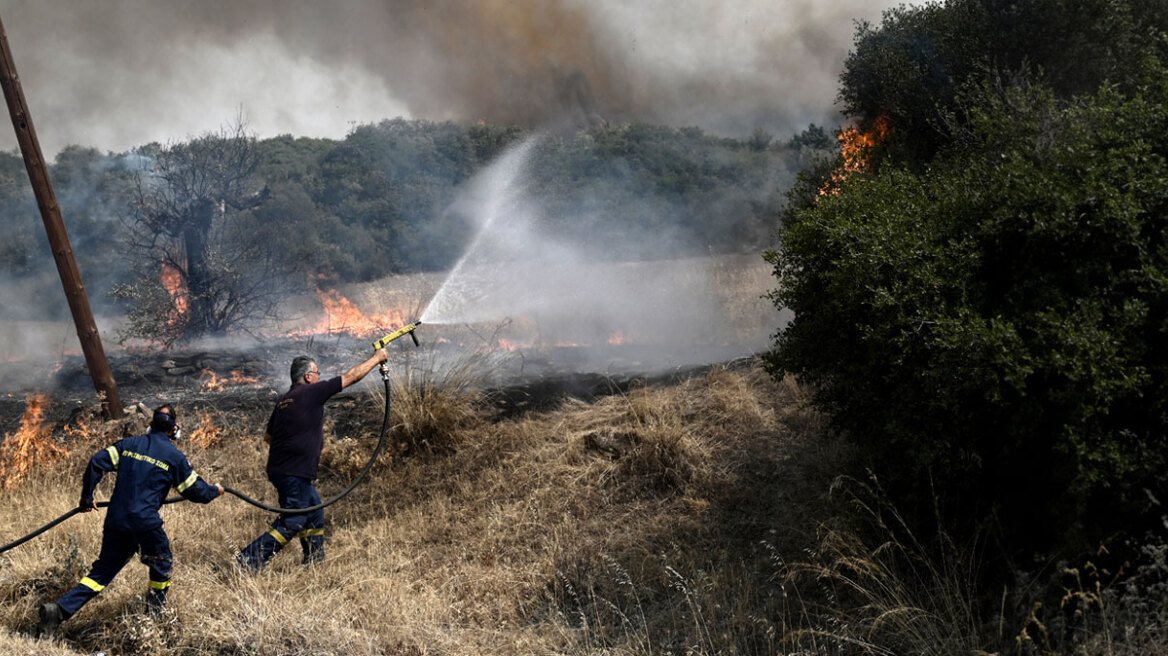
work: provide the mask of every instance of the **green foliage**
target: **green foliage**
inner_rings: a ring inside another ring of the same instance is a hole
[[[35,203],[22,158],[18,154],[0,153],[0,212],[7,218],[5,239],[0,243],[0,273],[8,275],[19,275],[26,274],[35,269],[38,233],[32,229],[40,227]],[[41,242],[47,241],[41,236]]]
[[[745,141],[714,137],[696,129],[636,124],[544,141],[536,156],[531,193],[542,201],[548,233],[574,244],[595,245],[586,255],[596,259],[637,259],[740,251],[768,243],[770,227],[782,204],[782,194],[794,180],[798,157],[785,147],[772,147],[768,135],[757,133]]]
[[[120,256],[122,230],[118,215],[126,208],[130,187],[130,175],[123,159],[78,146],[69,146],[60,152],[49,170],[59,208],[68,232],[74,256],[87,288],[101,291],[90,301],[99,312],[102,308],[104,294],[124,270]],[[17,153],[0,154],[0,215],[5,216],[5,238],[0,245],[0,274],[6,278],[5,290],[9,297],[0,313],[9,318],[68,318],[67,304],[22,157]]]
[[[434,123],[397,119],[357,128],[321,160],[319,177],[311,188],[314,201],[339,219],[343,225],[359,228],[365,235],[364,243],[357,245],[355,278],[366,281],[392,273],[450,267],[459,253],[450,242],[463,243],[469,227],[445,220],[442,212],[453,197],[455,186],[464,181],[483,163],[474,159],[477,151],[493,153],[497,142],[473,144],[467,131],[452,123]],[[477,135],[490,142],[480,129]]]
[[[841,77],[840,99],[846,114],[866,124],[882,114],[893,124],[893,134],[887,146],[897,160],[914,167],[923,166],[950,138],[955,120],[962,123],[959,98],[964,88],[995,79],[1005,86],[1027,79],[1051,88],[1059,99],[1093,93],[1101,84],[1112,83],[1128,94],[1153,82],[1158,74],[1158,64],[1168,52],[1168,3],[1163,0],[1027,0],[1016,2],[997,0],[948,0],[915,7],[903,6],[887,11],[879,27],[862,22]]]
[[[62,151],[51,171],[77,257],[93,303],[111,296],[147,311],[165,343],[172,339],[166,298],[154,298],[162,262],[179,271],[189,291],[191,334],[222,331],[258,289],[224,289],[228,281],[261,280],[265,298],[278,281],[284,288],[362,282],[397,273],[447,270],[460,258],[477,228],[453,202],[470,179],[529,134],[518,127],[395,119],[357,127],[343,140],[296,138],[288,134],[265,140],[213,134],[175,144],[147,144],[127,154],[105,154],[76,145]],[[835,141],[815,125],[797,145],[778,142],[761,129],[743,140],[710,136],[695,128],[625,125],[543,136],[523,189],[546,236],[576,246],[587,257],[630,260],[756,250],[771,241],[771,227],[797,170],[835,148]],[[34,303],[31,299],[58,294],[59,286],[20,157],[0,157],[0,211],[13,220],[8,239],[0,247],[0,274],[18,278],[27,301],[12,306],[64,317],[65,305]],[[230,236],[232,223],[256,228],[239,243]],[[151,320],[141,317],[133,334],[141,335]],[[229,152],[232,143],[246,145],[244,156]]]
[[[837,193],[791,211],[781,232],[782,250],[767,253],[780,281],[773,300],[795,311],[795,321],[780,335],[768,361],[776,371],[796,373],[819,388],[817,399],[839,428],[859,443],[870,467],[921,517],[931,514],[935,491],[950,517],[992,519],[1014,547],[1048,546],[1051,539],[1101,539],[1149,509],[1145,489],[1159,492],[1168,449],[1164,441],[1168,372],[1168,207],[1167,83],[1129,99],[1112,86],[1063,109],[1046,90],[1022,87],[995,94],[988,86],[972,108],[961,148],[951,148],[918,174],[889,164],[872,176],[851,176]]]

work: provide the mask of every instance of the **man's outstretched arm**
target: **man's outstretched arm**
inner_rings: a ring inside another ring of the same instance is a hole
[[[346,371],[342,376],[342,389],[348,387],[362,379],[378,365],[388,360],[388,354],[384,348],[376,350],[370,358]]]

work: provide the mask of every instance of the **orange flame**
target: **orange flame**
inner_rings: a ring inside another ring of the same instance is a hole
[[[885,142],[891,130],[891,122],[883,112],[872,123],[866,131],[853,126],[841,129],[836,138],[840,143],[843,163],[840,168],[832,172],[830,178],[820,190],[820,195],[836,194],[844,180],[851,174],[869,172],[871,164],[868,157],[869,150]]]
[[[77,416],[74,420],[73,424],[64,426],[64,431],[67,441],[75,441],[88,442],[98,435],[89,423],[82,416]]]
[[[623,345],[629,342],[629,336],[622,331],[618,330],[611,335],[607,340],[609,345]]]
[[[29,474],[35,465],[48,465],[60,459],[66,453],[65,449],[53,443],[51,437],[51,426],[43,419],[48,403],[48,394],[35,394],[27,398],[27,405],[17,432],[7,436],[0,450],[0,487],[10,488]]]
[[[182,278],[181,272],[174,266],[168,262],[163,262],[160,276],[162,284],[172,299],[177,316],[181,318],[186,316],[189,308],[189,295]]]
[[[201,391],[220,391],[226,387],[230,387],[258,382],[257,378],[246,376],[238,371],[232,371],[229,377],[219,378],[215,372],[210,369],[203,369],[200,375],[201,385]]]
[[[527,344],[516,342],[500,337],[496,339],[496,347],[500,350],[512,352],[531,348],[532,344],[528,343]]]
[[[318,290],[317,294],[322,304],[325,315],[316,325],[310,328],[293,332],[292,335],[310,335],[343,333],[358,336],[381,336],[395,326],[400,326],[410,322],[404,313],[394,310],[367,315],[352,302],[333,288],[326,291]]]
[[[200,448],[208,448],[218,443],[222,436],[222,429],[215,424],[209,411],[202,410],[196,412],[199,422],[198,427],[191,430],[188,439],[190,443]]]
[[[496,351],[515,352],[527,350],[536,350],[549,347],[562,348],[576,348],[582,346],[578,343],[559,340],[553,343],[549,343],[532,339],[524,340],[513,340],[502,337],[495,337],[493,344],[489,342],[486,346],[480,348],[480,352],[491,352]],[[459,346],[464,346],[460,342]]]

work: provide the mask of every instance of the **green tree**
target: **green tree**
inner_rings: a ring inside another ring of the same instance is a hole
[[[951,141],[953,128],[965,121],[958,97],[966,86],[978,87],[986,80],[1006,86],[1026,80],[1051,88],[1058,98],[1066,100],[1081,94],[1091,94],[1104,82],[1116,85],[1127,94],[1156,81],[1159,63],[1168,53],[1168,2],[1162,0],[947,0],[913,7],[902,6],[886,11],[880,26],[860,22],[853,50],[845,61],[839,98],[845,113],[865,127],[882,115],[892,124],[892,134],[885,147],[896,160],[914,167],[924,166],[937,151]]]
[[[932,516],[938,497],[946,517],[997,522],[997,534],[1016,548],[1044,548],[1065,539],[1080,545],[1109,536],[1150,511],[1147,490],[1164,499],[1162,471],[1168,460],[1163,418],[1168,415],[1168,137],[1168,76],[1144,94],[1128,99],[1112,86],[1063,108],[1049,91],[1031,87],[982,90],[980,105],[971,109],[962,148],[948,151],[919,173],[889,164],[873,175],[848,177],[838,192],[791,209],[781,230],[781,250],[767,253],[780,283],[772,298],[796,314],[767,359],[774,371],[796,373],[817,388],[816,398],[836,427],[858,443],[861,457],[920,520]]]

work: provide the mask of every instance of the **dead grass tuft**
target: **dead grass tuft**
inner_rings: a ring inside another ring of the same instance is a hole
[[[427,361],[399,372],[395,371],[390,387],[392,429],[398,452],[406,455],[420,451],[449,451],[456,448],[463,429],[482,420],[485,416],[482,404],[485,384],[490,360],[490,354],[476,353],[462,358],[455,363]],[[374,394],[384,404],[383,386]]]

